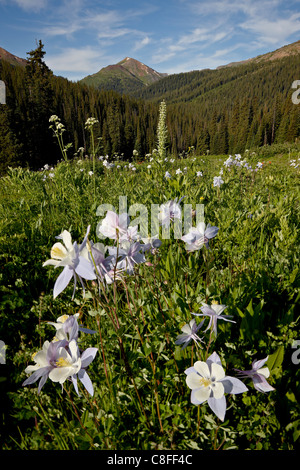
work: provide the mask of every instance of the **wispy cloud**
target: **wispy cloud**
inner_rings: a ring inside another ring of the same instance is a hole
[[[47,55],[46,62],[49,67],[57,72],[65,71],[70,72],[74,75],[74,79],[83,78],[84,74],[88,74],[95,67],[95,63],[99,64],[103,59],[103,55],[96,49],[94,49],[90,46],[80,48],[66,48],[62,51],[56,54]]]
[[[151,43],[151,39],[147,34],[143,39],[136,41],[134,47],[133,46],[134,51],[138,51],[139,50],[146,46],[147,46]]]
[[[274,45],[279,44],[287,40],[291,34],[298,33],[300,32],[300,15],[299,13],[293,14],[288,18],[277,18],[273,20],[265,18],[256,18],[246,22],[241,23],[240,27],[252,33],[256,39],[266,44]]]
[[[29,11],[27,10],[39,11],[43,9],[47,6],[48,2],[48,0],[11,0],[11,3],[15,3],[16,4],[23,9]]]

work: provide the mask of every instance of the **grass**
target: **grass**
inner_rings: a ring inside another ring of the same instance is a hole
[[[12,169],[0,181],[0,227],[1,263],[0,338],[6,345],[6,365],[1,365],[2,383],[2,417],[1,440],[3,449],[77,449],[202,450],[223,449],[292,450],[299,444],[299,364],[292,361],[293,345],[299,338],[299,181],[299,150],[293,153],[272,156],[256,171],[234,165],[229,170],[223,165],[228,156],[199,156],[158,162],[155,155],[153,160],[133,165],[116,161],[114,167],[107,169],[99,159],[77,159],[60,162],[55,168],[32,172],[22,169]],[[85,234],[87,226],[91,225],[90,240],[98,242],[99,206],[111,203],[118,212],[120,196],[126,196],[132,219],[136,217],[133,204],[143,204],[151,214],[151,205],[186,196],[181,204],[204,204],[205,222],[219,228],[218,234],[210,243],[211,248],[188,253],[182,240],[174,238],[164,239],[157,253],[147,255],[147,262],[137,266],[134,273],[111,285],[98,297],[94,283],[88,283],[84,298],[79,284],[72,302],[73,284],[53,300],[53,287],[60,270],[41,266],[49,257],[56,236],[67,229],[80,244]],[[82,387],[79,397],[69,381],[62,388],[48,379],[39,395],[36,384],[23,388],[26,366],[32,363],[31,357],[53,334],[53,327],[46,324],[64,314],[72,315],[78,312],[83,326],[96,330],[96,335],[80,335],[82,347],[97,347],[98,352],[88,371],[96,392],[91,397]],[[228,395],[225,422],[220,421],[206,403],[197,407],[190,402],[190,390],[186,384],[184,371],[198,360],[204,360],[213,350],[217,352],[228,375],[234,376],[234,369],[250,369],[253,360],[269,356],[268,364],[271,374],[268,381],[276,390],[264,394],[255,390],[251,381],[247,381],[248,393]],[[184,351],[174,344],[182,326],[193,318],[192,312],[199,312],[203,302],[227,305],[226,312],[236,323],[218,321],[218,334],[216,338],[201,329],[198,334],[205,337],[203,350],[191,344]],[[262,157],[248,152],[242,156],[254,169]],[[222,167],[224,183],[218,188],[213,186],[213,177],[218,175]],[[114,327],[111,318],[118,318],[118,328]],[[164,178],[167,170],[173,178]]]

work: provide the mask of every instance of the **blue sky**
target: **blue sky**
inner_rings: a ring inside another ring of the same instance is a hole
[[[205,0],[64,0],[0,0],[0,46],[19,57],[26,58],[28,52],[36,47],[36,41],[41,39],[45,47],[45,61],[54,73],[75,81],[95,72],[108,65],[116,63],[128,56],[137,59],[158,71],[170,74],[215,67],[235,61],[243,60],[271,51],[300,39],[300,0]]]

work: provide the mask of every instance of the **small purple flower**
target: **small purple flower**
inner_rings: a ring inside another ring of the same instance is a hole
[[[215,226],[212,226],[209,224],[206,225],[204,222],[200,222],[196,227],[191,227],[186,235],[182,236],[181,240],[185,242],[187,251],[195,251],[201,249],[205,245],[209,250],[209,240],[213,238],[217,235],[219,228]]]
[[[270,386],[266,379],[270,376],[270,372],[268,367],[262,367],[268,359],[268,355],[267,357],[261,360],[253,361],[251,370],[242,371],[238,369],[234,369],[239,373],[240,378],[251,378],[253,382],[255,389],[259,391],[264,393],[275,390],[272,386]]]
[[[121,248],[113,247],[109,248],[109,253],[115,256],[119,255],[118,256],[117,269],[122,270],[120,271],[125,271],[129,274],[133,274],[135,265],[142,263],[146,261],[143,251],[143,248],[139,241],[132,244],[128,242],[123,242]]]
[[[183,344],[183,347],[180,349],[185,349],[192,340],[194,340],[197,345],[198,341],[202,343],[202,339],[198,337],[197,333],[198,331],[202,326],[204,322],[204,319],[198,326],[194,319],[192,319],[189,323],[184,325],[181,329],[184,332],[178,336],[175,342],[175,345],[179,345]]]
[[[95,244],[91,243],[91,254],[96,267],[96,273],[101,282],[107,281],[108,277],[110,279],[109,273],[113,268],[115,264],[115,256],[105,256],[106,251],[106,247],[101,243],[97,243]]]
[[[224,305],[214,304],[210,306],[206,304],[205,304],[199,309],[203,312],[202,314],[196,313],[192,313],[193,315],[200,316],[209,316],[210,318],[209,323],[205,331],[206,331],[211,328],[214,332],[217,337],[217,321],[219,320],[223,320],[235,323],[235,321],[229,319],[229,316],[227,316],[221,315],[223,311],[228,307]]]
[[[174,222],[174,219],[178,219],[181,220],[182,216],[182,211],[180,205],[181,202],[185,196],[182,196],[178,202],[176,197],[174,200],[169,200],[167,203],[163,204],[159,207],[159,212],[158,216],[160,224],[164,226],[170,224],[170,221]]]

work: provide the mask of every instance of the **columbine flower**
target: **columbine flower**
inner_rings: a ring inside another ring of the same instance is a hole
[[[127,213],[124,213],[119,216],[112,211],[107,211],[106,217],[104,218],[99,226],[99,231],[106,237],[116,240],[120,238],[120,236],[127,234],[127,230],[129,223],[129,217]]]
[[[195,362],[194,366],[185,370],[187,386],[192,390],[191,395],[191,402],[196,405],[199,405],[207,401],[208,405],[220,420],[224,421],[226,410],[226,402],[225,393],[236,394],[242,393],[248,390],[241,380],[232,377],[226,376],[219,357],[215,352],[205,361],[207,362],[199,361]]]
[[[129,226],[125,233],[121,234],[120,236],[120,240],[121,242],[126,241],[132,242],[137,240],[139,236],[138,231],[138,225],[134,226]]]
[[[88,227],[84,240],[79,247],[76,241],[72,244],[71,234],[65,230],[56,238],[62,239],[63,243],[59,242],[54,244],[51,250],[51,258],[44,263],[43,266],[52,265],[56,267],[65,267],[55,282],[53,294],[55,299],[68,285],[72,277],[74,278],[74,284],[73,297],[74,297],[77,280],[76,276],[77,274],[84,289],[82,278],[88,280],[94,280],[96,277],[92,264],[85,257],[81,255],[82,251],[85,249],[90,227]]]
[[[216,187],[220,187],[222,183],[223,184],[224,183],[223,178],[222,180],[221,176],[215,176],[213,180],[213,185]]]
[[[210,223],[206,226],[204,222],[200,222],[196,227],[190,227],[188,234],[181,237],[182,241],[186,242],[186,247],[187,251],[193,251],[201,249],[205,245],[209,249],[209,240],[213,238],[217,235],[219,228],[215,226],[210,226]]]
[[[171,174],[167,171],[166,170],[164,177],[165,175],[166,180],[167,179],[171,178]]]
[[[189,323],[184,325],[181,329],[184,332],[178,336],[175,342],[175,345],[179,345],[183,344],[183,346],[181,349],[187,348],[186,347],[193,339],[198,346],[198,341],[202,343],[202,339],[199,338],[197,334],[198,330],[200,329],[204,322],[204,319],[198,326],[194,319],[192,319]]]
[[[138,242],[131,244],[128,242],[123,242],[121,248],[114,247],[108,248],[111,255],[117,256],[118,253],[118,259],[117,268],[123,271],[127,271],[128,274],[133,274],[135,265],[142,263],[146,261],[145,257],[143,253],[141,253],[142,245]]]
[[[159,213],[158,217],[161,224],[165,225],[169,224],[172,219],[173,222],[175,218],[178,218],[180,221],[182,216],[180,204],[183,198],[183,196],[177,203],[177,197],[173,200],[168,201],[166,204],[162,204],[159,209]]]
[[[71,379],[73,383],[75,389],[78,395],[79,395],[77,384],[77,376],[81,382],[84,386],[90,395],[93,396],[94,392],[93,386],[89,376],[85,370],[93,360],[98,350],[97,348],[87,348],[81,355],[80,359],[81,361],[81,367],[79,371],[75,375],[71,376]]]
[[[182,172],[180,168],[179,167],[176,171],[177,176],[178,174],[182,174]]]
[[[101,282],[105,281],[111,284],[112,280],[109,273],[112,270],[115,263],[115,256],[106,256],[106,247],[101,243],[97,243],[95,244],[91,243],[91,256],[96,267],[96,273]]]
[[[144,238],[141,238],[141,239],[144,244],[143,246],[142,244],[142,250],[145,252],[151,250],[151,252],[153,255],[160,246],[161,246],[162,242],[158,237],[158,235],[156,235],[156,236]]]
[[[209,323],[205,331],[206,331],[211,328],[214,332],[217,337],[217,321],[219,320],[223,320],[231,322],[236,323],[235,321],[229,319],[228,316],[221,315],[223,311],[228,307],[224,305],[213,304],[210,306],[206,304],[205,304],[199,309],[203,312],[202,314],[196,313],[192,313],[193,315],[200,316],[209,316],[210,318]]]
[[[77,373],[81,367],[81,361],[78,355],[78,349],[76,341],[72,340],[68,345],[69,353],[66,348],[67,342],[63,341],[52,342],[46,341],[43,346],[43,349],[35,354],[33,358],[36,364],[32,366],[28,366],[25,370],[26,373],[33,372],[31,376],[23,382],[23,386],[31,384],[40,379],[38,390],[39,393],[48,378],[52,381],[62,383],[69,377]]]
[[[234,369],[239,373],[240,377],[245,378],[251,378],[253,382],[255,389],[262,392],[267,392],[275,390],[272,386],[270,386],[266,379],[270,376],[270,372],[268,367],[262,367],[268,359],[268,355],[267,357],[261,360],[255,361],[252,364],[252,369],[250,370],[242,371],[238,369]]]
[[[65,314],[57,318],[57,322],[46,322],[56,328],[56,334],[53,341],[57,341],[66,340],[68,343],[73,340],[77,341],[79,332],[89,333],[90,334],[95,333],[95,331],[82,327],[78,325],[78,320],[79,314],[77,313],[70,316]]]
[[[93,395],[93,388],[90,380],[85,370],[88,365],[92,362],[97,352],[97,348],[87,348],[81,355],[75,338],[68,343],[66,340],[54,342],[45,341],[43,349],[35,354],[33,358],[35,365],[29,365],[25,370],[26,373],[33,373],[21,384],[24,386],[34,383],[39,380],[38,392],[39,394],[48,377],[51,381],[63,384],[67,379],[71,379],[78,394],[76,374],[89,393]]]

